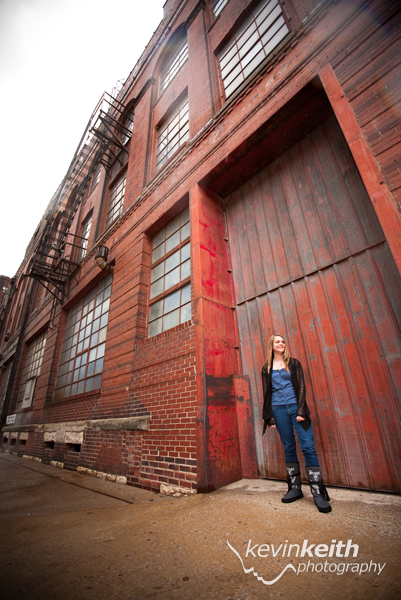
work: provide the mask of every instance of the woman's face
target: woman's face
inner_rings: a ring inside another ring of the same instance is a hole
[[[273,344],[273,349],[274,351],[279,353],[283,353],[285,348],[285,342],[281,336],[275,336],[275,338]]]

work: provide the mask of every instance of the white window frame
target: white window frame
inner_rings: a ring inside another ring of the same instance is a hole
[[[78,254],[78,263],[86,256],[92,221],[92,213],[86,217],[82,224],[82,228],[81,239],[79,240],[80,248]]]
[[[101,163],[98,163],[94,171],[92,178],[92,180],[89,194],[93,193],[92,192],[98,184],[100,180],[101,172]]]
[[[161,95],[169,85],[179,71],[182,67],[188,58],[188,44],[186,34],[185,37],[180,40],[179,45],[177,49],[167,60],[165,64],[161,70],[160,81],[160,93]]]
[[[110,190],[110,194],[107,212],[106,221],[106,229],[119,217],[123,210],[124,199],[125,195],[126,179],[126,172],[121,176],[119,177]]]
[[[189,113],[188,96],[186,94],[180,103],[166,119],[162,125],[158,128],[158,134],[156,152],[156,171],[158,171],[169,159],[189,138]]]
[[[230,0],[212,0],[212,7],[215,18],[218,16],[229,1]]]
[[[263,0],[255,8],[229,41],[219,53],[220,68],[226,96],[227,99],[275,49],[289,33],[289,29],[285,20],[283,12],[278,0]]]

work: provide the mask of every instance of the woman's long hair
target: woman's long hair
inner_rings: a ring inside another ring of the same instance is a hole
[[[273,347],[274,339],[278,336],[282,338],[285,343],[285,347],[283,355],[283,358],[286,371],[289,372],[289,363],[290,355],[287,343],[285,339],[282,335],[278,333],[274,333],[269,339],[268,343],[268,347],[266,359],[265,363],[267,366],[269,373],[273,362],[274,354]]]

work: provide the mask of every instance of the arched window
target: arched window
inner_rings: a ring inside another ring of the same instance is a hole
[[[188,57],[188,47],[186,31],[173,38],[166,49],[166,56],[163,63],[160,74],[160,95],[165,90],[186,61]]]
[[[227,99],[231,95],[278,45],[290,32],[278,0],[263,0],[253,10],[245,21],[234,34],[230,40],[219,53],[220,69]]]

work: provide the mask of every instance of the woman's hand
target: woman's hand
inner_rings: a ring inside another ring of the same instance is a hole
[[[296,418],[297,422],[300,422],[305,420],[306,419],[301,416],[297,416]]]
[[[274,425],[270,425],[269,428],[276,428],[276,427],[275,423]]]

